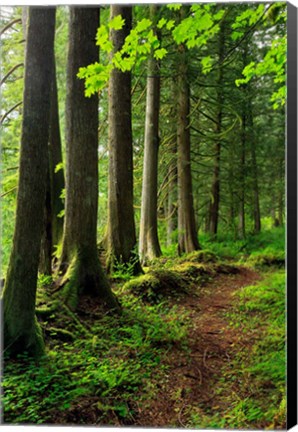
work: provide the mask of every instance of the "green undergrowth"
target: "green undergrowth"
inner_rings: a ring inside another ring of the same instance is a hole
[[[66,424],[72,421],[76,424],[98,423],[103,424],[115,424],[115,418],[122,424],[133,424],[133,417],[136,403],[142,396],[146,397],[154,390],[150,387],[151,377],[162,379],[165,367],[162,362],[162,358],[173,345],[178,344],[183,349],[188,349],[186,336],[189,323],[186,312],[176,307],[168,307],[162,304],[153,306],[142,305],[134,296],[118,292],[123,308],[122,316],[102,315],[85,323],[81,320],[85,330],[83,335],[80,327],[63,319],[61,324],[65,330],[70,329],[74,340],[66,342],[61,337],[55,338],[55,328],[47,344],[50,348],[45,359],[38,362],[30,360],[26,355],[19,357],[16,361],[4,360],[3,397],[4,423]],[[76,411],[82,399],[89,402],[85,414],[92,412],[92,417],[85,417],[83,412],[76,418]],[[57,325],[57,319],[54,312],[47,320],[41,322],[42,328]]]
[[[178,298],[188,293],[196,291],[207,282],[220,273],[233,274],[238,272],[238,268],[229,264],[221,262],[217,262],[217,257],[209,251],[196,251],[178,258],[166,259],[155,260],[145,274],[132,279],[125,283],[123,290],[132,293],[144,302],[147,302],[152,304],[166,301],[174,298]]]
[[[234,358],[230,361],[222,372],[220,380],[217,384],[216,394],[218,409],[214,413],[207,413],[200,407],[193,407],[189,427],[236,429],[265,429],[285,428],[286,414],[285,373],[286,356],[285,347],[285,272],[281,270],[265,275],[264,279],[255,285],[245,287],[237,293],[234,310],[227,313],[227,317],[230,321],[230,326],[238,329],[241,338]]]
[[[276,257],[278,261],[285,259],[284,250],[285,252],[285,231],[284,227],[269,227],[263,229],[259,234],[248,234],[245,239],[236,239],[231,235],[220,232],[215,240],[207,234],[201,234],[200,241],[203,249],[207,249],[221,259],[227,259],[244,262],[251,257],[252,261],[258,256],[268,257],[269,265],[275,264],[274,261],[274,257]]]

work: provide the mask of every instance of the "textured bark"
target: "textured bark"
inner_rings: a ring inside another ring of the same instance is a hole
[[[240,174],[239,172],[240,178],[239,203],[238,218],[238,234],[241,239],[245,237],[245,183],[245,178],[246,144],[246,118],[245,107],[243,107],[242,118],[242,126],[240,142],[240,157],[239,166]]]
[[[58,216],[64,208],[64,204],[61,195],[62,191],[65,187],[64,170],[60,168],[56,173],[55,171],[58,164],[62,163],[62,149],[60,129],[59,118],[58,95],[55,60],[53,66],[53,75],[51,99],[51,117],[50,126],[49,149],[49,164],[51,204],[52,211],[51,215],[52,237],[52,251],[54,252],[54,247],[61,242],[63,233],[63,226],[64,218]]]
[[[261,218],[260,211],[259,194],[258,173],[258,169],[256,155],[256,145],[253,127],[253,120],[252,103],[250,95],[249,98],[247,112],[247,122],[249,138],[250,146],[251,158],[252,168],[252,172],[253,204],[254,231],[254,232],[258,234],[261,230]],[[250,90],[251,93],[251,87]]]
[[[108,307],[117,308],[118,304],[110,289],[108,281],[103,271],[98,257],[96,240],[97,232],[98,184],[98,99],[97,95],[87,99],[84,94],[84,83],[76,77],[80,67],[86,66],[98,60],[98,49],[95,44],[95,37],[99,22],[99,9],[92,7],[87,8],[71,7],[70,12],[68,61],[67,72],[66,121],[66,194],[64,232],[60,269],[67,269],[63,282],[64,286],[63,293],[65,302],[74,310],[77,305],[82,294],[90,294],[101,298],[104,305]]]
[[[43,212],[46,189],[46,178],[48,159],[48,145],[50,106],[50,87],[47,83],[51,82],[55,23],[55,8],[46,8],[30,7],[26,49],[25,76],[23,103],[23,113],[19,178],[16,219],[12,251],[3,296],[4,351],[12,356],[26,351],[33,355],[42,354],[44,350],[43,339],[35,317],[35,306],[37,277],[43,221]]]
[[[246,108],[247,100],[247,86],[246,84],[242,86],[243,97],[242,95],[241,117],[242,123],[241,121],[240,144],[240,149],[239,172],[239,196],[238,219],[238,236],[241,238],[245,238],[246,233],[245,220],[245,193],[246,183],[245,179],[246,163],[246,152],[247,130],[247,106]],[[243,68],[247,65],[248,49],[248,41],[246,41],[246,45],[243,47],[242,60],[243,64]]]
[[[218,228],[219,209],[220,197],[220,163],[221,147],[220,136],[218,140],[215,144],[214,148],[215,154],[214,159],[213,178],[212,182],[211,193],[212,199],[210,203],[210,214],[209,227],[210,233],[214,236],[216,236]],[[223,62],[225,54],[224,50],[225,46],[225,27],[223,21],[220,26],[220,31],[218,47],[219,70],[218,74],[217,85],[217,101],[218,107],[215,130],[216,134],[220,135],[222,130],[222,120],[223,112],[222,114],[223,100],[223,78],[224,80],[223,71]]]
[[[39,273],[46,275],[52,275],[52,227],[51,218],[52,212],[51,201],[50,182],[49,171],[47,168],[47,177],[46,194],[44,206],[43,225],[43,231],[42,235],[40,252],[39,269]]]
[[[154,57],[152,52],[148,61],[147,78],[146,118],[145,123],[144,158],[143,169],[142,197],[141,210],[140,231],[139,242],[139,252],[142,264],[162,255],[158,237],[157,210],[157,194],[158,172],[159,127],[160,88],[159,63]],[[158,9],[157,5],[150,5],[150,11],[151,19],[154,19]]]
[[[139,273],[141,269],[136,249],[136,236],[133,203],[133,159],[131,113],[131,76],[130,72],[124,73],[115,69],[111,73],[109,85],[109,165],[108,210],[107,266],[109,271],[113,271],[113,269],[117,263],[121,263],[126,264],[131,267],[134,273]],[[120,14],[125,20],[125,25],[122,30],[111,30],[110,36],[114,46],[115,52],[121,49],[126,36],[129,34],[131,28],[132,14],[131,6],[111,5],[110,19]]]
[[[53,70],[51,92],[50,130],[49,133],[49,146],[48,144],[49,161],[47,179],[47,189],[44,214],[44,230],[42,238],[39,270],[41,273],[50,275],[52,271],[52,258],[56,247],[62,239],[63,229],[63,217],[58,216],[64,207],[63,201],[61,195],[62,190],[65,186],[64,179],[64,170],[55,171],[57,165],[62,162],[62,152],[60,131],[57,86],[55,60],[53,62]]]
[[[167,246],[172,245],[173,241],[173,235],[177,228],[177,167],[177,140],[175,135],[172,150],[172,160],[169,166],[168,175],[168,193],[167,200],[168,198],[167,207]]]
[[[200,248],[196,231],[192,189],[191,161],[190,146],[190,130],[188,126],[189,122],[190,106],[190,102],[189,98],[190,94],[187,70],[187,53],[184,45],[179,45],[179,52],[178,100],[177,131],[178,170],[178,250],[179,254],[186,252],[187,253],[196,250]]]

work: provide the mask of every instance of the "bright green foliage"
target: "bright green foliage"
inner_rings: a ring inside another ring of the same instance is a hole
[[[120,14],[106,25],[102,24],[98,30],[96,39],[100,49],[109,54],[110,58],[106,62],[101,64],[95,63],[95,64],[80,68],[78,75],[79,79],[85,79],[85,93],[88,98],[96,92],[102,90],[107,84],[111,72],[115,67],[123,72],[131,71],[133,68],[137,68],[146,60],[152,49],[154,57],[159,60],[163,59],[167,53],[167,48],[160,48],[160,42],[158,38],[154,33],[152,29],[153,24],[151,20],[147,18],[140,19],[125,40],[123,47],[111,57],[113,46],[109,38],[109,29],[119,30],[123,27],[124,21]],[[163,27],[172,32],[173,41],[177,44],[184,43],[190,48],[201,46],[207,43],[208,39],[215,35],[219,29],[218,23],[225,13],[222,9],[215,14],[212,13],[210,5],[193,5],[191,8],[191,15],[175,26],[175,21],[171,19],[160,18],[156,28],[162,29]],[[180,5],[168,5],[170,9],[176,10],[180,9]],[[210,69],[210,60],[207,67],[205,64],[205,69]]]
[[[286,50],[287,48],[285,35],[277,35],[272,41],[271,45],[261,61],[252,61],[242,71],[244,78],[240,78],[235,81],[237,86],[248,83],[254,76],[273,76],[274,83],[278,85],[276,90],[272,93],[271,100],[273,103],[273,108],[276,109],[285,104],[286,96],[286,73],[285,69],[286,63]],[[241,27],[243,20],[249,20],[249,25],[254,24],[260,20],[259,14],[264,15],[263,9],[265,5],[259,5],[253,16],[251,8],[247,10],[235,20],[233,28]],[[265,15],[270,21],[270,16],[269,12],[276,10],[278,15],[274,17],[274,24],[278,25],[286,21],[286,4],[278,2],[270,6],[272,9],[271,11],[267,10],[267,14]],[[235,33],[233,38],[236,39]]]
[[[281,38],[273,41],[271,47],[266,54],[263,60],[257,64],[254,61],[245,67],[242,73],[245,78],[235,80],[237,85],[244,84],[250,81],[255,76],[274,75],[274,83],[279,84],[278,90],[273,93],[271,100],[273,103],[274,110],[285,104],[286,96],[286,84],[285,86],[286,78],[285,68],[286,60],[286,37]]]
[[[118,30],[122,29],[125,23],[125,21],[122,17],[121,15],[117,15],[119,16],[115,16],[110,22],[109,20],[108,27],[111,29]]]
[[[178,3],[172,3],[174,4],[169,4],[168,3],[167,8],[171,10],[176,11],[180,10],[182,6],[182,4]]]
[[[178,44],[185,43],[188,48],[192,48],[206,44],[209,38],[215,35],[219,31],[219,26],[215,23],[221,19],[221,14],[217,14],[213,16],[212,12],[210,9],[210,5],[202,5],[196,4],[191,7],[191,14],[186,18],[181,21],[181,23],[176,26],[172,33],[174,41]]]
[[[237,16],[235,21],[232,25],[232,28],[235,29],[240,30],[240,31],[244,29],[248,26],[252,26],[256,24],[264,15],[265,7],[266,6],[262,3],[258,5],[256,9],[250,8],[245,9],[241,14]],[[237,39],[235,36],[232,38]],[[239,34],[243,35],[243,32]]]
[[[205,56],[201,61],[202,66],[202,70],[203,74],[205,74],[209,72],[212,67],[213,63],[214,63],[214,59],[210,56]]]
[[[133,67],[137,67],[146,59],[152,48],[156,59],[162,59],[168,51],[164,48],[160,48],[160,43],[157,37],[152,30],[152,21],[146,18],[141,19],[126,38],[122,49],[114,54],[112,58],[106,60],[106,62],[101,64],[97,63],[79,69],[78,77],[85,80],[86,96],[89,97],[96,92],[102,90],[107,84],[111,72],[115,67],[123,72],[131,71]],[[111,55],[114,47],[109,39],[109,29],[119,30],[123,27],[124,21],[120,15],[117,15],[107,26],[103,24],[98,29],[96,40],[101,50]]]

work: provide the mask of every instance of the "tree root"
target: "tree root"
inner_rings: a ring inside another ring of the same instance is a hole
[[[62,306],[66,313],[76,324],[80,331],[90,338],[93,338],[94,335],[88,329],[71,310],[65,303],[62,303]]]
[[[60,305],[60,301],[56,300],[52,302],[51,306],[47,307],[37,307],[35,310],[36,315],[39,317],[45,317],[49,316],[54,312],[57,310]]]
[[[75,336],[70,332],[66,330],[54,327],[49,327],[51,328],[44,328],[44,331],[52,336],[53,336],[53,333],[55,333],[54,337],[61,340],[62,341],[73,341],[75,338]]]

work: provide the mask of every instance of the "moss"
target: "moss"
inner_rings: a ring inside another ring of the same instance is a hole
[[[179,273],[182,277],[190,282],[193,282],[200,285],[204,283],[210,279],[214,275],[214,271],[212,266],[204,264],[197,264],[190,262],[183,262],[172,267],[173,270]]]
[[[136,295],[144,301],[150,303],[158,303],[172,297],[176,297],[187,292],[188,284],[181,274],[177,272],[169,270],[160,269],[151,271],[146,274],[133,279],[124,285],[124,289]]]
[[[107,279],[101,267],[97,257],[94,259],[86,257],[82,257],[76,254],[72,260],[71,264],[63,278],[61,285],[63,287],[60,295],[65,303],[71,310],[75,310],[77,308],[81,295],[86,294],[98,297],[102,300],[103,306],[110,310],[114,310],[120,312],[121,309],[117,299],[111,290]]]
[[[285,265],[285,259],[283,255],[281,254],[268,253],[264,252],[266,253],[257,253],[253,254],[248,258],[247,263],[255,267],[267,267],[271,266],[282,267]]]
[[[182,258],[183,262],[184,261],[199,263],[214,263],[218,261],[218,257],[212,252],[208,250],[197,250],[199,251],[194,251],[185,256],[184,259]]]

